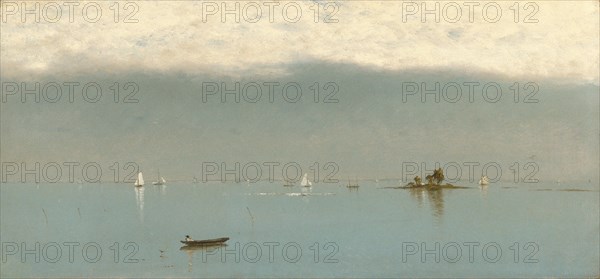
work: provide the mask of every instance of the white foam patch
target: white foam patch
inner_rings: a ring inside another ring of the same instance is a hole
[[[248,193],[245,195],[254,196],[289,196],[293,197],[302,196],[328,196],[335,195],[335,193],[311,193],[305,192],[307,193],[299,192],[287,193],[267,192],[263,192],[259,193]]]

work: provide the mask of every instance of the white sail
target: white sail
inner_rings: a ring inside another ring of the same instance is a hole
[[[158,171],[157,177],[157,181],[151,183],[154,185],[163,185],[167,182],[166,181],[161,175],[160,177],[160,171]]]
[[[136,180],[134,185],[137,186],[143,186],[144,184],[144,182],[142,172],[140,172],[139,171],[138,176]]]
[[[305,187],[309,187],[312,186],[312,182],[308,179],[308,175],[306,172],[303,176],[301,183],[301,186]]]

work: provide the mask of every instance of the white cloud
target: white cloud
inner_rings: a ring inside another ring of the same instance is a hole
[[[403,22],[403,2],[352,1],[338,3],[339,10],[335,16],[339,23],[323,23],[326,2],[320,1],[321,11],[318,24],[314,22],[314,2],[306,1],[293,2],[301,6],[303,17],[296,23],[286,22],[281,14],[281,7],[289,2],[282,2],[275,8],[274,23],[269,22],[267,6],[261,1],[263,15],[257,23],[248,23],[241,17],[241,23],[235,23],[231,14],[223,24],[218,13],[202,21],[202,2],[182,1],[135,2],[140,8],[134,16],[140,23],[113,23],[113,2],[98,2],[102,10],[102,18],[96,23],[88,23],[81,16],[81,5],[75,8],[74,23],[69,23],[67,7],[63,6],[63,15],[57,23],[36,23],[30,14],[24,24],[18,15],[6,15],[16,2],[2,1],[1,71],[5,78],[30,78],[42,75],[71,76],[103,72],[112,73],[145,71],[194,73],[207,72],[230,75],[283,73],[290,64],[314,61],[349,63],[390,70],[418,68],[455,68],[499,73],[517,77],[529,76],[543,78],[556,78],[574,82],[592,82],[598,84],[599,69],[598,38],[598,1],[556,2],[535,2],[539,9],[534,17],[539,23],[523,23],[523,18],[534,9],[524,9],[524,3],[520,3],[520,23],[513,22],[512,2],[500,2],[503,17],[496,23],[486,22],[482,16],[481,6],[475,8],[474,23],[467,22],[468,8],[462,7],[463,19],[456,23],[442,21],[436,24],[430,15],[426,24],[413,15]],[[132,9],[125,10],[121,1],[121,22]],[[247,16],[251,17],[254,10],[249,8]],[[235,3],[230,1],[226,4],[231,8]],[[242,7],[251,2],[239,2]],[[294,16],[293,8],[288,14]]]

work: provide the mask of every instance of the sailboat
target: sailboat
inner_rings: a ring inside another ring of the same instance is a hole
[[[161,178],[160,173],[158,170],[157,181],[152,183],[154,185],[163,185],[167,182],[166,181],[162,176]]]
[[[134,184],[134,186],[139,187],[143,186],[144,184],[144,182],[142,172],[140,172],[139,171],[138,176]]]
[[[308,179],[308,175],[306,172],[303,176],[302,180],[300,185],[304,187],[310,187],[312,186],[312,182]]]
[[[347,188],[357,188],[359,187],[358,182],[358,180],[354,181],[356,182],[352,184],[351,183],[350,179],[348,179],[348,183]]]
[[[284,178],[284,185],[282,186],[289,187],[293,187],[294,185],[294,181],[290,180],[286,178]]]
[[[489,184],[489,180],[487,176],[484,175],[484,177],[483,175],[479,181],[479,184],[482,185],[487,185]]]

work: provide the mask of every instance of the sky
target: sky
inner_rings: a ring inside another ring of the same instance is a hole
[[[326,1],[310,1],[282,2],[273,8],[273,15],[269,16],[269,7],[262,2],[239,2],[239,23],[235,22],[235,15],[225,15],[225,24],[221,19],[224,9],[235,9],[233,2],[221,7],[222,2],[198,1],[154,1],[134,2],[137,8],[120,6],[120,17],[115,24],[113,2],[97,2],[102,14],[96,23],[87,22],[95,18],[92,8],[87,7],[88,20],[82,16],[83,5],[73,8],[72,24],[69,19],[67,6],[60,6],[61,15],[56,23],[52,22],[54,8],[49,7],[41,15],[39,24],[32,15],[26,15],[24,24],[20,17],[21,5],[15,15],[10,12],[14,7],[5,1],[3,5],[2,40],[2,71],[6,78],[52,75],[60,76],[88,74],[100,72],[145,72],[198,74],[208,72],[226,75],[242,75],[246,73],[285,74],[288,65],[307,62],[345,63],[385,70],[399,70],[415,68],[452,68],[545,78],[557,78],[598,84],[598,1],[553,2],[533,2],[535,6],[527,7],[521,3],[516,24],[513,2],[491,2],[498,5],[501,15],[495,24],[494,8],[488,7],[483,15],[484,1],[471,9],[463,2],[440,2],[440,22],[436,24],[434,15],[425,15],[426,23],[421,23],[421,6],[416,13],[410,1],[355,1],[335,2],[326,8]],[[287,7],[284,18],[283,7],[290,3],[300,8],[301,14],[297,22],[288,22],[296,19],[294,8]],[[447,3],[459,3],[461,18],[455,23],[455,8]],[[218,11],[212,15],[209,4],[216,3]],[[261,7],[261,16],[256,15],[256,9],[248,3]],[[315,3],[319,3],[319,16],[315,16]],[[435,9],[432,1],[426,9]]]
[[[463,16],[456,23],[449,2],[440,2],[440,23],[429,14],[422,23],[422,7],[411,2],[369,1],[328,2],[322,1],[279,2],[270,21],[266,2],[240,2],[240,23],[230,14],[222,22],[222,2],[178,1],[144,1],[128,7],[121,3],[119,16],[115,21],[113,2],[92,2],[102,13],[97,22],[89,22],[94,15],[81,16],[83,4],[74,8],[72,21],[65,5],[57,17],[54,6],[43,9],[39,24],[32,15],[20,16],[21,2],[4,1],[0,13],[0,76],[6,101],[0,104],[2,162],[99,161],[105,167],[112,162],[135,162],[152,173],[159,168],[164,175],[187,179],[200,173],[202,162],[299,162],[306,167],[313,162],[338,164],[340,176],[377,177],[401,177],[401,162],[481,162],[500,162],[507,180],[509,165],[534,161],[539,167],[539,177],[547,180],[598,179],[599,137],[598,125],[599,43],[598,1],[556,2],[533,2],[534,6],[497,1],[502,16],[495,23],[493,6],[482,16],[484,3],[473,7],[472,20],[466,2],[457,2]],[[19,94],[7,95],[6,82],[54,82],[97,82],[105,92],[100,103],[88,103],[77,96],[72,104],[64,97],[56,103],[20,102]],[[273,102],[219,102],[219,96],[202,96],[203,82],[242,84],[272,82],[299,84],[307,96],[297,103],[288,103],[278,94]],[[419,95],[403,96],[402,89],[404,83],[430,84],[498,83],[504,90],[503,100],[492,104],[476,94],[473,103],[463,97],[458,103],[421,101]],[[110,87],[114,82],[138,84],[137,103],[113,103]],[[308,97],[315,81],[326,95],[325,83],[332,82],[337,86],[336,103],[316,103]],[[532,87],[523,88],[528,81],[538,86],[537,103],[525,103],[523,99]],[[515,103],[510,88],[516,81],[523,91]],[[303,13],[294,23],[294,7]],[[234,2],[226,2],[226,9],[234,9]],[[285,18],[281,11],[286,4],[288,8]],[[261,17],[257,16],[255,7],[261,7]]]

